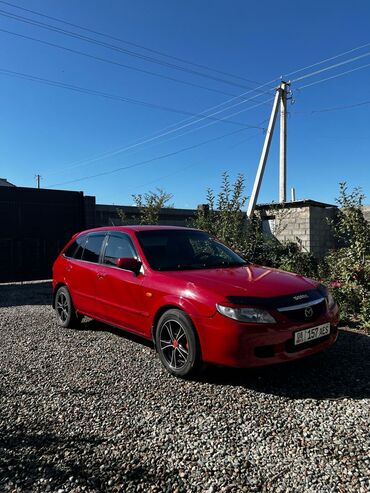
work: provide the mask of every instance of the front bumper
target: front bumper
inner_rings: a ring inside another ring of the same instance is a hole
[[[275,324],[248,324],[235,321],[217,313],[211,318],[194,321],[199,335],[203,361],[222,365],[242,368],[262,366],[290,361],[307,356],[321,351],[332,345],[337,340],[339,317],[339,311],[336,306],[331,312],[327,312],[310,323],[295,323],[281,319]],[[294,346],[294,332],[322,324],[329,322],[331,327],[330,334],[319,339],[313,340],[298,346]]]

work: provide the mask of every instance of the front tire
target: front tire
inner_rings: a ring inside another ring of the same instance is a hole
[[[155,337],[156,346],[160,360],[169,373],[178,377],[187,377],[196,372],[199,366],[200,358],[200,352],[198,343],[193,325],[190,319],[185,312],[177,309],[172,309],[164,313],[159,320]]]
[[[68,290],[65,286],[61,286],[58,290],[55,297],[55,310],[58,324],[63,327],[68,328],[75,328],[79,326],[81,321],[81,317],[76,313],[70,294]]]

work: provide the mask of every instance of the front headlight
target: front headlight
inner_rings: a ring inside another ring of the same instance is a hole
[[[216,304],[218,312],[227,317],[239,321],[243,322],[256,323],[276,323],[276,321],[271,315],[268,311],[260,309],[254,308],[234,308],[220,305]]]

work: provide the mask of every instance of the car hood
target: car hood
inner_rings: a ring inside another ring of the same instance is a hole
[[[299,275],[292,273],[279,270],[256,265],[248,264],[249,265],[237,267],[209,269],[178,271],[166,272],[166,275],[179,281],[183,281],[187,289],[198,291],[200,290],[214,293],[218,299],[223,299],[234,296],[242,296],[266,298],[288,295],[314,289],[318,286],[318,283]]]

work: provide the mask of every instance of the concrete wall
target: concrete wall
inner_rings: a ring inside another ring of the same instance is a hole
[[[315,203],[313,200],[303,204],[302,201],[295,203],[287,203],[283,209],[278,205],[272,206],[268,204],[258,207],[261,211],[265,232],[270,231],[280,242],[294,242],[300,244],[303,251],[311,252],[318,258],[324,256],[327,251],[335,247],[335,241],[329,225],[328,220],[334,219],[337,208],[328,204]]]
[[[363,206],[363,212],[366,220],[370,223],[370,205],[365,205],[367,206]]]

